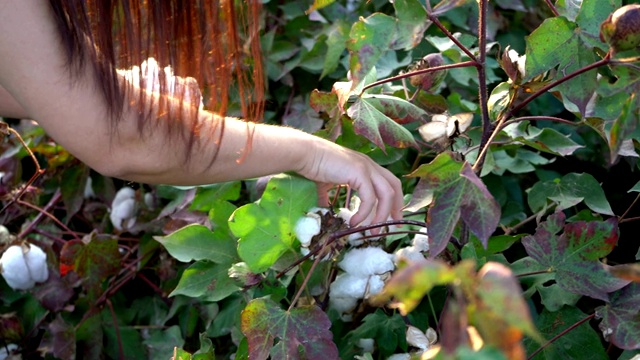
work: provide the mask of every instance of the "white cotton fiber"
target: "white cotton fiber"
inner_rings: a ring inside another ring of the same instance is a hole
[[[396,251],[394,255],[394,263],[397,264],[402,258],[410,262],[425,262],[425,258],[423,254],[414,246],[410,246],[408,247],[402,248]]]
[[[29,271],[30,277],[36,282],[43,282],[47,280],[49,275],[46,261],[47,257],[46,253],[39,247],[30,243],[29,250],[24,255],[25,261]]]
[[[330,306],[334,309],[340,314],[348,313],[355,309],[358,303],[358,299],[353,297],[330,297]]]
[[[331,298],[336,297],[344,297],[363,298],[367,289],[368,277],[363,277],[352,275],[347,273],[339,274],[330,286],[330,294]]]
[[[427,229],[423,227],[419,229],[420,233],[421,234],[415,234],[415,235],[413,239],[412,244],[418,251],[425,252],[429,250],[429,238],[427,234]]]
[[[1,273],[7,283],[12,289],[19,290],[26,290],[31,288],[35,285],[35,281],[31,277],[24,256],[22,247],[18,245],[14,245],[7,248],[0,259],[0,265],[2,268]]]
[[[338,264],[341,269],[350,274],[363,277],[376,274],[382,274],[391,271],[395,268],[393,262],[393,256],[380,248],[374,247],[369,247],[367,248],[361,248],[353,249],[346,253],[342,261]]]
[[[303,247],[307,247],[311,244],[311,239],[316,235],[320,233],[321,229],[321,219],[319,215],[315,213],[306,213],[306,216],[301,217],[296,223],[294,227],[294,232],[297,238]]]

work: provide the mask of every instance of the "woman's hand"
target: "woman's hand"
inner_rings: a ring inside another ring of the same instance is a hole
[[[345,148],[325,140],[314,137],[310,151],[305,152],[306,156],[303,167],[297,173],[318,183],[321,204],[327,205],[326,189],[335,184],[346,184],[357,191],[362,203],[357,212],[351,219],[351,226],[368,225],[368,221],[364,222],[375,208],[375,216],[370,220],[374,223],[385,221],[390,216],[397,220],[401,219],[401,209],[403,205],[403,197],[400,180],[387,170],[377,164],[364,154]]]

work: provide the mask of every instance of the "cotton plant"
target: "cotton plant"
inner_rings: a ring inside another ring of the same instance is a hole
[[[0,259],[0,272],[7,283],[13,290],[27,290],[33,288],[36,283],[44,282],[48,279],[49,275],[47,264],[47,255],[41,248],[33,244],[25,243],[21,245],[13,245],[7,248]]]
[[[301,245],[301,255],[307,255],[310,251],[311,242],[314,236],[320,234],[322,227],[322,215],[326,215],[329,210],[325,208],[313,207],[302,217],[298,220],[294,226],[294,233]]]

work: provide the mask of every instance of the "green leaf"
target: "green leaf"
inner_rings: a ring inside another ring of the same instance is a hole
[[[295,308],[290,311],[284,311],[274,302],[265,298],[251,300],[242,313],[241,329],[249,343],[249,358],[259,360],[266,359],[270,356],[274,359],[306,359],[313,360],[338,359],[338,350],[332,339],[332,334],[329,330],[331,326],[331,322],[323,311],[315,306],[307,306]],[[277,340],[275,346],[273,340]]]
[[[79,211],[84,200],[84,193],[87,182],[89,178],[89,168],[82,164],[75,164],[63,172],[60,187],[63,201],[67,211],[66,218],[69,219]]]
[[[628,139],[629,135],[633,134],[640,120],[638,114],[638,110],[640,107],[640,99],[638,99],[636,93],[631,93],[623,105],[621,114],[613,123],[610,132],[609,142],[610,150],[610,163],[614,163],[618,155],[619,150],[622,145],[623,141]]]
[[[335,71],[338,67],[340,59],[346,48],[346,43],[349,38],[349,26],[345,21],[337,20],[326,30],[327,40],[326,39],[327,50],[322,72],[320,77],[321,79]]]
[[[235,250],[236,244],[235,240],[224,233],[224,231],[215,231],[213,232],[203,225],[195,224],[190,224],[166,236],[155,236],[154,239],[161,243],[174,258],[182,262],[189,262],[193,260],[209,260],[218,263],[230,264],[237,261],[238,257]]]
[[[608,300],[608,293],[619,289],[630,282],[619,279],[610,274],[606,269],[606,265],[602,264],[599,259],[608,255],[616,245],[618,238],[618,230],[617,221],[615,217],[603,222],[586,222],[582,221],[571,223],[565,225],[565,216],[561,211],[549,216],[547,220],[539,225],[534,235],[523,238],[522,242],[529,256],[544,266],[556,272],[556,280],[559,286],[568,291],[606,301]],[[562,234],[558,235],[561,230],[564,230]]]
[[[515,124],[505,127],[504,132],[514,140],[519,141],[526,145],[543,152],[564,156],[573,154],[576,150],[584,147],[571,140],[569,136],[561,134],[557,130],[549,128],[540,129],[531,125],[527,122],[520,122],[519,124]]]
[[[242,186],[240,181],[235,181],[233,182],[228,182],[204,186],[198,188],[195,196],[191,204],[191,210],[202,211],[208,211],[212,209],[221,201],[234,201],[238,199],[240,195],[241,186]]]
[[[635,282],[612,294],[609,303],[596,309],[596,316],[603,319],[599,327],[605,337],[613,344],[622,349],[632,350],[640,348],[640,283]]]
[[[193,354],[193,360],[215,360],[215,354],[213,345],[211,340],[207,337],[206,333],[200,333],[200,349]]]
[[[305,214],[307,210],[316,205],[317,201],[317,194],[314,182],[298,177],[279,175],[270,179],[262,197],[257,203],[248,204],[237,209],[234,213],[229,223],[230,230],[239,238],[238,245],[238,254],[254,273],[259,273],[265,271],[275,263],[282,254],[288,250],[293,250],[295,239],[293,228],[297,220]]]
[[[186,269],[183,273],[176,288],[168,296],[183,295],[190,297],[199,298],[203,301],[218,301],[223,299],[232,294],[240,289],[228,275],[228,270],[232,264],[217,264],[207,261],[197,261]]]
[[[628,192],[628,193],[631,192],[640,192],[640,181],[634,185]]]
[[[143,343],[149,350],[150,359],[166,359],[168,354],[173,354],[174,348],[182,348],[185,342],[182,335],[179,325],[174,325],[164,330],[152,329],[149,332],[150,336]]]
[[[546,347],[537,355],[532,359],[537,360],[549,359],[547,360],[564,359],[609,359],[602,344],[599,336],[589,324],[589,322],[584,322],[577,327],[557,338],[553,343]],[[537,317],[535,323],[539,330],[548,338],[554,337],[588,316],[577,308],[570,306],[565,306],[556,312],[552,312],[545,310]],[[529,354],[536,350],[541,345],[526,338],[524,344]]]
[[[404,49],[408,50],[416,46],[422,41],[424,33],[431,23],[428,19],[426,11],[422,4],[417,0],[397,0],[393,2],[397,18],[397,30],[396,37],[390,45],[393,50]]]
[[[352,118],[355,132],[367,138],[381,149],[385,150],[385,145],[401,148],[410,147],[419,148],[412,134],[402,126],[397,123],[390,117],[386,115],[383,111],[387,111],[391,116],[396,116],[402,121],[414,121],[418,119],[414,115],[423,114],[422,110],[401,99],[390,101],[388,96],[384,97],[380,95],[368,97],[359,97],[356,101],[347,111],[348,116]]]
[[[560,310],[563,306],[567,305],[574,306],[582,296],[565,290],[555,283],[547,286],[545,284],[541,283],[534,286],[540,294],[542,303],[548,311],[553,312]]]
[[[471,232],[479,238],[483,245],[487,246],[488,239],[496,229],[500,219],[500,207],[481,180],[474,174],[468,163],[462,164],[455,162],[448,153],[442,153],[430,163],[421,166],[409,176],[414,177],[421,177],[420,182],[428,188],[433,189],[434,197],[428,212],[427,221],[429,232],[430,257],[434,257],[444,250],[449,241],[460,218],[465,222]]]
[[[406,331],[406,326],[405,322],[400,314],[396,313],[390,316],[386,315],[381,309],[377,309],[376,311],[365,316],[362,320],[362,324],[356,329],[352,331],[347,335],[352,343],[356,343],[358,339],[373,338],[382,356],[386,358],[394,353],[399,348],[403,351],[407,350]]]
[[[540,74],[559,66],[559,75],[566,75],[595,62],[592,46],[593,36],[583,28],[563,17],[547,18],[541,26],[534,30],[527,39],[525,79],[527,81]],[[576,77],[569,81],[559,85],[559,89],[570,101],[576,105],[583,116],[586,112],[586,107],[597,87],[596,70],[591,70]]]
[[[376,63],[383,53],[388,51],[392,40],[395,36],[396,30],[396,22],[394,18],[380,13],[376,13],[366,18],[362,18],[352,26],[347,43],[347,48],[351,53],[350,64],[351,77],[353,82],[352,89],[357,87],[364,79],[367,74],[373,69]]]
[[[593,211],[599,213],[613,216],[614,214],[606,198],[602,188],[595,178],[589,174],[585,173],[581,174],[573,173],[569,173],[560,179],[551,181],[542,181],[535,184],[529,192],[528,203],[533,211],[537,212],[544,208],[547,204],[547,199],[550,199],[558,203],[557,210],[562,210],[573,206],[583,201]]]

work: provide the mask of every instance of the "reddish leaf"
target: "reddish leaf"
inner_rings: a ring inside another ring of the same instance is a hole
[[[602,264],[599,259],[609,254],[616,245],[618,237],[618,230],[616,217],[603,222],[587,222],[581,221],[565,225],[565,216],[561,211],[550,216],[546,222],[540,224],[534,235],[523,238],[522,242],[528,254],[543,266],[553,269],[556,273],[556,280],[559,286],[568,291],[606,301],[608,300],[607,293],[617,290],[629,283],[629,281],[619,279],[611,275],[606,269],[606,265]],[[565,233],[557,235],[563,228]]]
[[[316,306],[307,306],[294,309],[290,312],[282,310],[275,302],[265,298],[252,300],[243,311],[241,317],[241,330],[247,338],[249,346],[249,358],[258,360],[266,359],[270,356],[274,359],[306,359],[310,360],[319,359],[339,359],[338,350],[332,339],[332,334],[329,330],[331,324],[326,314]],[[276,338],[278,342],[274,345]]]
[[[360,97],[356,101],[347,111],[347,115],[353,119],[354,132],[365,137],[371,141],[384,151],[386,145],[388,145],[399,148],[413,147],[418,148],[414,138],[411,133],[388,116],[382,110],[388,111],[399,119],[405,119],[423,112],[414,106],[414,114],[406,110],[402,110],[386,101],[387,105],[383,106],[380,100],[372,97]],[[379,106],[384,109],[378,109]]]
[[[78,240],[73,240],[66,243],[62,249],[60,255],[60,259],[61,263],[72,267],[75,272],[84,279],[86,286],[92,291],[97,291],[101,282],[109,276],[116,273],[120,268],[121,256],[118,249],[118,244],[116,239],[106,239],[104,240],[91,237],[88,243]]]
[[[384,52],[388,50],[396,31],[396,19],[381,13],[376,13],[366,18],[362,18],[352,26],[347,43],[347,48],[351,54],[350,63],[350,69],[353,82],[352,89],[359,85],[373,68]]]
[[[434,196],[431,207],[428,212],[427,220],[429,232],[430,256],[435,257],[445,249],[460,218],[464,221],[472,233],[476,235],[486,248],[489,238],[498,225],[500,217],[500,207],[481,180],[475,175],[468,163],[462,164],[455,162],[449,154],[443,153],[429,164],[423,165],[409,176],[414,177],[421,177],[419,185],[433,190]],[[412,204],[419,201],[412,199]]]
[[[54,356],[63,360],[76,358],[76,346],[75,331],[74,327],[66,323],[58,313],[58,315],[55,320],[49,324],[50,341],[50,345]]]
[[[629,350],[636,349],[640,349],[640,283],[633,283],[628,286],[612,294],[610,303],[596,309],[597,316],[603,319],[599,326],[605,337],[615,345],[620,348]]]

